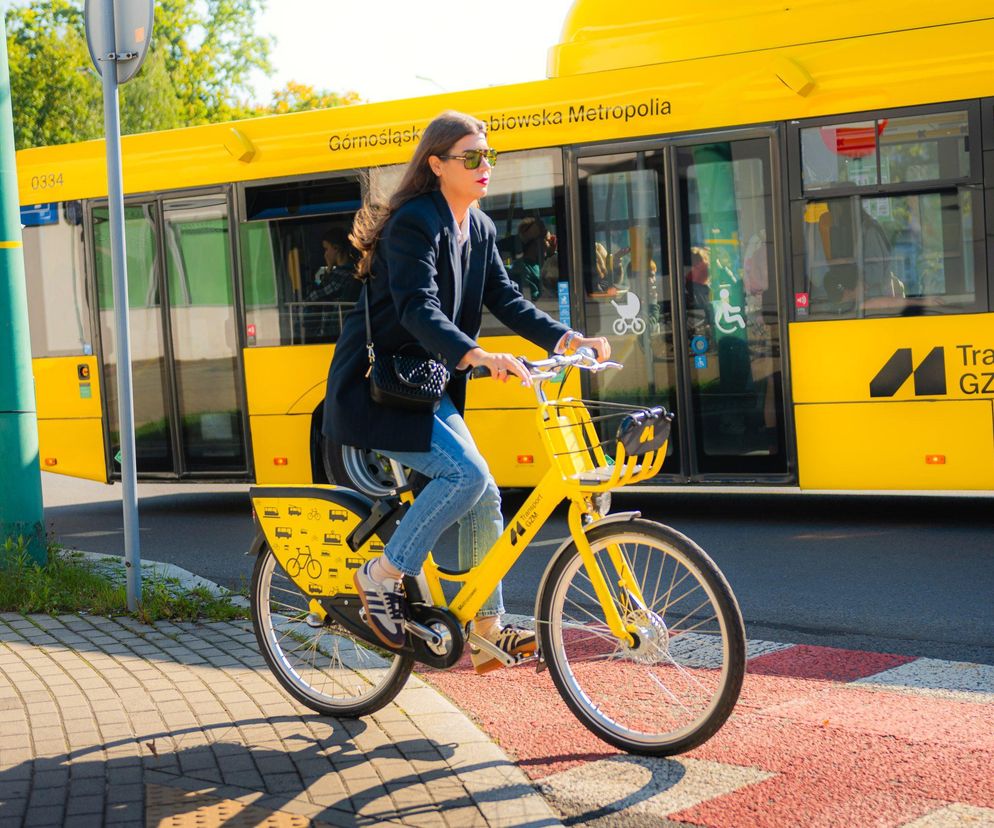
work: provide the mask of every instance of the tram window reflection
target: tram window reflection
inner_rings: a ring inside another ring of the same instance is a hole
[[[518,286],[523,296],[555,318],[560,318],[559,283],[561,274],[565,274],[565,249],[562,231],[565,226],[565,215],[561,152],[557,150],[536,150],[500,154],[487,197],[481,199],[480,207],[496,224],[498,235],[497,247],[509,276]],[[511,332],[484,308],[481,335],[507,335]]]
[[[40,274],[40,278],[25,279],[32,356],[36,358],[51,356],[86,355],[92,353],[91,314],[90,299],[85,283],[83,223],[83,210],[81,202],[72,201],[21,208],[22,239],[25,271],[30,274]]]
[[[855,317],[972,309],[977,302],[974,195],[966,188],[952,188],[936,192],[865,198],[856,196],[807,202],[803,208],[805,278],[812,318]]]

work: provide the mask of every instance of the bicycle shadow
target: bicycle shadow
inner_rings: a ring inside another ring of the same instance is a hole
[[[285,809],[315,822],[340,826],[365,826],[391,821],[405,823],[442,810],[471,809],[479,820],[478,803],[500,803],[503,809],[535,789],[523,784],[471,791],[456,780],[500,763],[483,761],[459,763],[457,778],[451,765],[459,745],[423,737],[406,739],[365,750],[356,743],[369,726],[362,721],[341,721],[309,715],[243,719],[227,723],[152,732],[24,761],[0,771],[0,822],[23,820],[41,808],[50,809],[66,795],[65,822],[87,818],[98,823],[123,819],[143,821],[152,808],[156,823],[235,799],[240,808],[221,808],[222,824],[245,823],[236,813],[247,806],[258,819]],[[239,738],[239,730],[257,725],[276,727],[302,725],[322,735],[291,733],[281,745],[249,745]],[[207,743],[182,748],[182,741],[207,734]],[[534,828],[556,824],[551,820],[530,823]],[[288,742],[302,742],[299,750],[285,749]],[[412,790],[417,786],[429,786],[431,795]],[[385,780],[382,768],[394,769]]]

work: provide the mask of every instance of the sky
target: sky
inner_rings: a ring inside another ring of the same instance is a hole
[[[452,0],[271,0],[256,30],[278,38],[271,58],[275,71],[269,78],[258,72],[254,86],[256,101],[267,102],[273,91],[291,80],[336,92],[354,91],[370,102],[382,101],[541,79],[546,77],[547,50],[559,42],[561,27],[573,0],[493,0],[483,3]]]

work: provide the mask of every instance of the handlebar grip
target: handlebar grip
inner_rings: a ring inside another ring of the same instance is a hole
[[[476,366],[469,371],[468,375],[468,379],[476,379],[487,378],[492,375],[488,367],[480,365],[482,366]]]

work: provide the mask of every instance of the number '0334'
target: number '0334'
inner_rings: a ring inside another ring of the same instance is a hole
[[[52,173],[33,176],[31,180],[31,186],[32,190],[42,190],[63,185],[63,174],[61,173]]]

